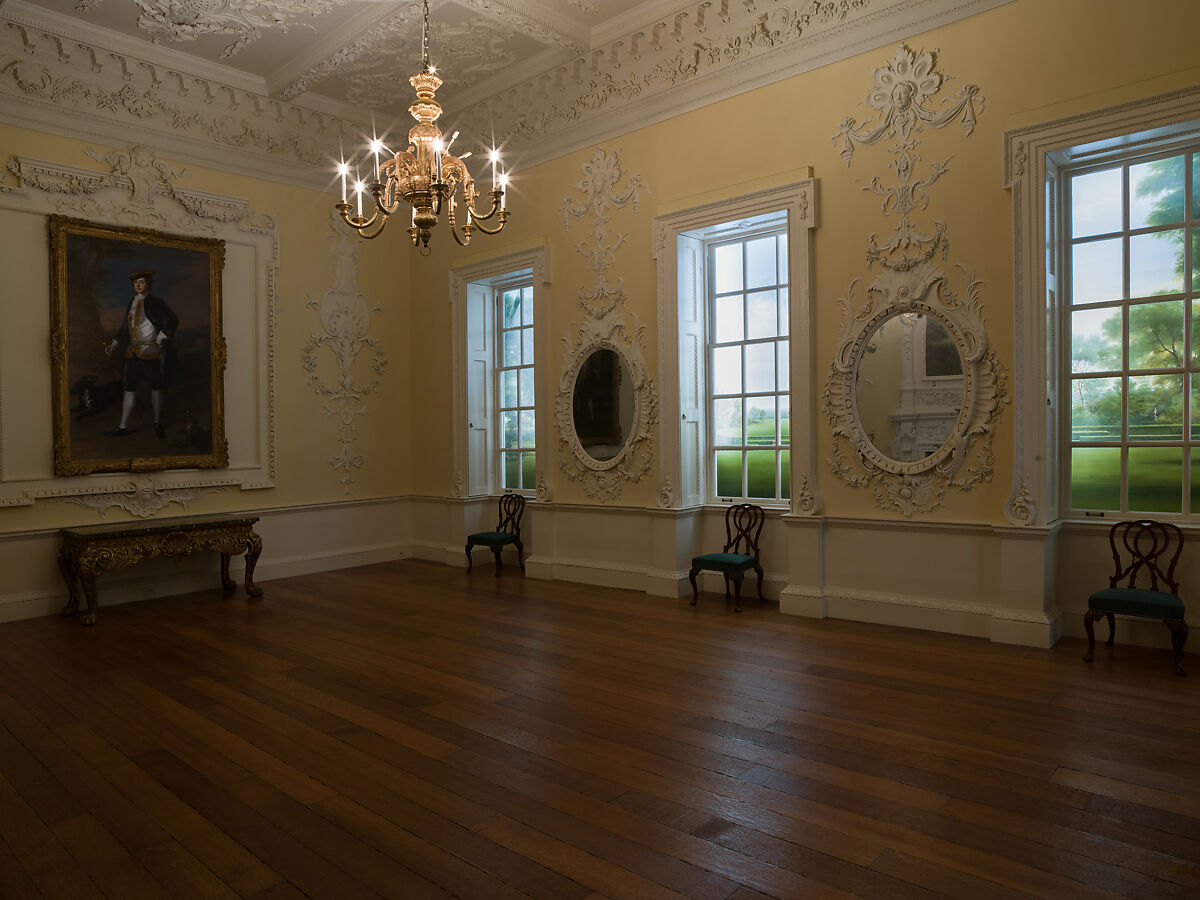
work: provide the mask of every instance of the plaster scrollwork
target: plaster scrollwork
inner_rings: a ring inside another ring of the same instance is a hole
[[[836,475],[851,486],[872,488],[877,506],[911,516],[940,506],[949,487],[967,490],[993,477],[992,432],[1005,404],[1010,402],[1004,370],[988,345],[981,300],[982,284],[961,264],[962,288],[955,289],[934,260],[948,255],[947,225],[939,221],[932,230],[918,230],[912,214],[929,206],[928,189],[950,170],[947,164],[934,162],[925,177],[916,176],[918,133],[924,125],[942,128],[962,115],[965,134],[970,137],[984,103],[976,85],[967,85],[956,96],[939,100],[936,96],[946,80],[932,51],[915,53],[902,44],[888,64],[874,72],[874,86],[866,101],[881,115],[878,123],[857,125],[852,117],[843,118],[838,137],[848,166],[856,145],[868,146],[890,136],[897,141],[890,149],[898,184],[884,185],[877,175],[864,188],[883,198],[882,215],[900,214],[889,240],[870,233],[867,240],[867,264],[882,269],[867,288],[861,304],[854,295],[860,281],[856,278],[839,302],[843,311],[843,334],[829,372],[821,403],[833,430],[831,466]],[[897,358],[902,372],[885,374],[900,383],[898,398],[885,419],[894,436],[889,444],[872,427],[865,425],[862,404],[873,379],[864,377],[864,359],[884,348],[884,327],[899,321]],[[917,335],[923,348],[927,332],[917,328],[923,319],[952,350],[958,360],[936,374],[925,372],[925,353],[915,351]]]
[[[620,276],[614,285],[608,281],[608,272],[615,262],[616,253],[627,240],[628,235],[610,230],[611,211],[632,204],[635,212],[639,209],[641,193],[650,191],[642,182],[640,174],[631,174],[623,190],[616,187],[624,175],[616,152],[606,152],[603,147],[597,147],[591,158],[582,164],[582,176],[575,186],[584,196],[577,204],[569,196],[564,198],[562,207],[564,228],[569,229],[571,219],[581,219],[591,214],[593,247],[580,242],[574,248],[589,261],[589,267],[596,275],[595,281],[590,290],[580,287],[578,301],[581,308],[593,318],[602,318],[625,301],[624,280]]]
[[[300,21],[301,16],[313,17],[342,5],[341,0],[132,0],[139,11],[138,26],[154,40],[189,41],[208,35],[237,35],[237,40],[224,48],[220,58],[229,58],[261,36],[262,30],[275,28],[285,32],[294,24],[316,31],[311,23]],[[99,6],[104,0],[78,0],[76,11],[85,13]]]
[[[133,484],[128,490],[116,490],[62,497],[63,501],[73,503],[98,512],[102,518],[109,509],[118,508],[133,516],[140,518],[151,517],[174,505],[186,509],[191,502],[203,496],[224,491],[224,486],[203,486],[180,488],[163,488],[150,483]]]
[[[536,487],[536,499],[542,503],[548,503],[552,501],[553,497],[553,489],[546,479],[544,473],[540,473],[537,480]]]
[[[562,338],[566,351],[564,368],[555,404],[555,412],[560,444],[559,460],[561,469],[570,480],[581,482],[588,496],[603,502],[619,497],[625,482],[637,482],[650,471],[653,463],[652,431],[658,420],[658,402],[656,389],[645,364],[645,327],[633,319],[633,336],[628,333],[625,323],[613,317],[602,319],[586,319],[580,324],[573,340]],[[628,374],[633,403],[632,423],[619,452],[609,460],[596,460],[584,447],[576,431],[573,404],[577,380],[585,362],[596,350],[610,350],[620,357]]]
[[[668,509],[674,505],[674,491],[669,477],[664,472],[660,476],[658,490],[656,496],[656,501],[659,508]]]
[[[341,442],[340,452],[329,459],[330,466],[342,472],[341,481],[345,495],[352,493],[352,471],[362,466],[366,459],[354,451],[356,419],[368,414],[367,397],[378,389],[387,361],[379,340],[368,335],[373,310],[356,285],[356,266],[361,242],[340,225],[336,212],[331,212],[329,233],[334,264],[334,284],[319,301],[309,295],[305,304],[320,314],[323,333],[311,335],[302,350],[301,361],[311,387],[324,401],[326,414],[336,420],[338,427],[337,439]],[[328,379],[321,369],[322,351],[328,351],[336,366],[336,376]],[[360,356],[366,356],[368,376],[362,381],[355,376],[355,368]]]

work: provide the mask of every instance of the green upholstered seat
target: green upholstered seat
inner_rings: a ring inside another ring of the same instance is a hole
[[[1184,615],[1184,604],[1178,596],[1158,591],[1126,588],[1111,588],[1095,592],[1089,599],[1089,609],[1126,615],[1168,619],[1182,619]]]
[[[692,606],[697,604],[699,593],[696,577],[701,570],[722,572],[725,582],[725,596],[729,598],[729,582],[733,581],[735,588],[735,612],[741,612],[740,593],[744,573],[750,569],[755,569],[758,579],[758,593],[760,601],[765,599],[762,593],[763,570],[759,561],[758,541],[765,518],[765,511],[757,505],[745,503],[732,506],[727,509],[725,517],[726,541],[722,552],[703,554],[693,558],[689,578],[693,592]]]
[[[473,544],[490,546],[503,545],[516,542],[518,535],[510,532],[481,532],[468,535],[468,541]]]
[[[521,521],[525,506],[525,500],[523,496],[513,493],[506,493],[499,498],[499,519],[495,531],[478,532],[468,535],[466,544],[467,572],[472,571],[472,548],[477,545],[490,548],[495,561],[495,573],[498,578],[501,572],[501,552],[503,547],[511,544],[516,546],[520,568],[524,571],[523,554],[523,546],[520,534]]]
[[[743,571],[754,567],[757,563],[757,557],[736,553],[711,553],[695,557],[692,562],[694,566],[704,569],[725,572]]]
[[[1093,661],[1095,643],[1094,622],[1103,616],[1109,625],[1108,646],[1114,645],[1115,615],[1160,619],[1170,630],[1176,673],[1186,675],[1182,665],[1182,655],[1188,632],[1184,606],[1180,596],[1180,587],[1175,578],[1175,569],[1181,554],[1184,540],[1182,531],[1173,523],[1145,519],[1116,522],[1109,530],[1109,542],[1115,568],[1107,587],[1090,595],[1084,621],[1089,646],[1084,661]]]

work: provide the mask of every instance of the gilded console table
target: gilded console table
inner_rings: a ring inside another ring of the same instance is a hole
[[[79,616],[81,625],[95,624],[97,611],[95,578],[99,572],[118,570],[143,559],[161,556],[179,556],[200,550],[220,552],[221,558],[221,584],[226,591],[237,587],[229,575],[230,556],[245,554],[245,585],[248,596],[261,597],[264,591],[253,583],[253,572],[262,549],[262,538],[252,530],[259,517],[229,515],[205,515],[163,519],[146,522],[64,528],[59,531],[64,540],[57,559],[68,588],[68,602],[61,612],[63,616],[75,614],[80,603],[75,581],[81,582],[88,609]]]

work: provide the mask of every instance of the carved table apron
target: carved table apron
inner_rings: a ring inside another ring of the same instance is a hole
[[[101,571],[114,571],[144,559],[160,556],[179,556],[199,550],[217,551],[221,556],[221,584],[226,591],[237,587],[229,575],[230,556],[245,554],[245,585],[248,596],[261,597],[264,591],[253,583],[253,572],[262,549],[262,538],[252,530],[259,517],[218,515],[158,519],[152,522],[75,527],[59,530],[64,540],[57,559],[68,589],[68,602],[61,612],[63,616],[75,614],[80,603],[75,580],[80,582],[87,601],[87,611],[79,615],[80,624],[87,625],[95,624],[97,611],[95,577]]]

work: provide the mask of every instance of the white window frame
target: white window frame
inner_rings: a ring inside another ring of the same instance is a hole
[[[1059,409],[1061,395],[1062,348],[1058,200],[1061,165],[1099,159],[1146,143],[1168,140],[1192,141],[1200,137],[1200,85],[1005,132],[1005,186],[1012,190],[1014,241],[1014,390],[1017,400],[1013,484],[1004,512],[1014,525],[1046,527],[1061,519],[1062,448]]]
[[[787,220],[790,358],[788,393],[790,397],[790,509],[793,514],[810,516],[819,513],[820,499],[816,481],[813,417],[814,395],[812,365],[811,234],[816,222],[816,182],[808,178],[750,194],[720,200],[655,217],[652,251],[657,261],[659,319],[660,461],[659,506],[666,508],[689,508],[709,503],[705,457],[708,447],[704,392],[705,355],[703,325],[706,319],[701,242],[691,235],[704,229],[783,210]]]
[[[505,456],[518,453],[518,471],[521,471],[520,455],[529,452],[537,453],[536,428],[536,415],[539,397],[536,389],[537,355],[533,346],[534,359],[532,363],[521,362],[511,366],[504,363],[504,337],[506,332],[516,332],[524,354],[524,332],[529,331],[532,345],[536,343],[537,330],[533,317],[536,313],[536,302],[532,302],[531,320],[527,326],[520,317],[516,326],[506,328],[502,319],[503,295],[513,290],[533,292],[533,270],[526,269],[498,279],[491,283],[495,338],[494,351],[494,384],[493,407],[495,417],[497,438],[493,450],[493,465],[492,480],[497,490],[533,496],[536,483],[519,487],[504,485]],[[503,414],[509,410],[517,414],[518,447],[505,448],[501,439]],[[517,405],[509,407],[505,404],[503,382],[506,371],[517,371],[518,390]],[[535,443],[531,447],[521,444],[525,429],[522,412],[532,410],[535,420]],[[530,370],[534,385],[534,403],[530,405],[523,402],[527,399],[520,387],[520,372],[524,369]]]
[[[545,246],[451,269],[449,290],[452,324],[452,398],[454,467],[450,494],[457,498],[493,496],[502,492],[499,465],[499,427],[496,367],[496,287],[512,283],[522,272],[532,279],[534,316],[535,428],[543,445],[550,426],[548,399],[550,395],[545,372],[549,276]],[[537,480],[540,485],[546,463],[544,452],[536,457]],[[523,495],[536,495],[536,491],[522,490]]]

